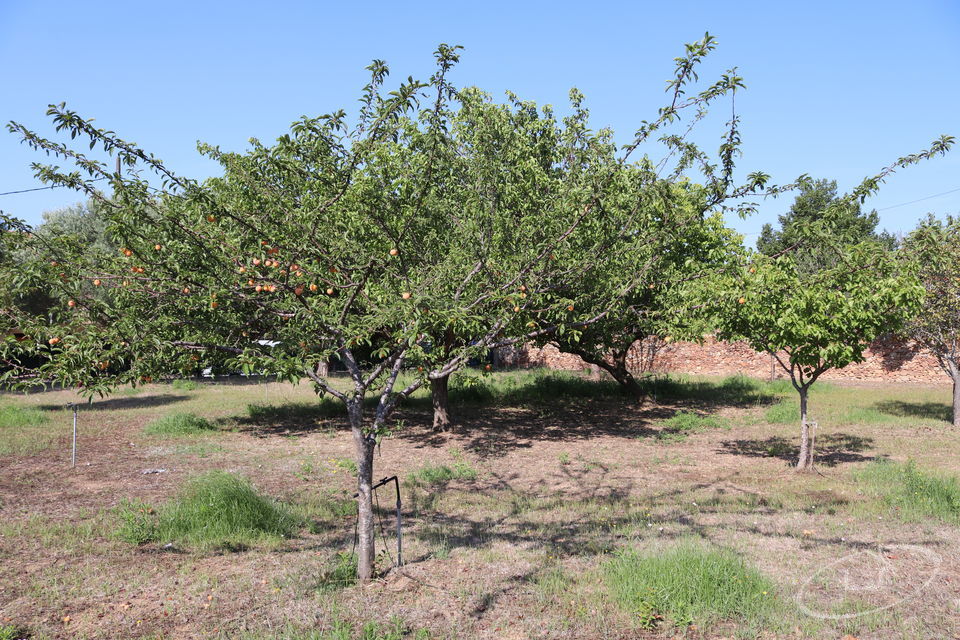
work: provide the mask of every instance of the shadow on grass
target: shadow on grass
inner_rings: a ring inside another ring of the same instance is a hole
[[[872,438],[841,433],[819,435],[815,438],[814,449],[815,464],[823,464],[827,466],[834,466],[841,463],[861,462],[875,459],[874,456],[861,455],[863,451],[873,448],[874,442]],[[799,444],[780,436],[774,436],[764,439],[722,441],[719,452],[723,453],[750,457],[775,458],[791,463],[795,463],[799,455]]]
[[[91,403],[83,402],[79,403],[79,411],[103,411],[148,408],[167,405],[192,399],[186,395],[160,394],[129,397],[120,397],[95,400]],[[37,407],[42,410],[49,411],[63,410],[66,404],[44,404]]]
[[[902,417],[911,417],[948,422],[952,421],[952,408],[945,403],[933,402],[908,402],[896,400],[898,401],[885,401],[874,404],[873,408],[885,414]]]
[[[313,432],[334,430],[348,427],[344,405],[335,399],[325,397],[313,402],[290,402],[282,404],[247,404],[247,415],[236,419],[239,430],[261,437],[267,437],[281,435],[305,435]]]

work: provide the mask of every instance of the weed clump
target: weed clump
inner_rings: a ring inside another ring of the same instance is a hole
[[[306,523],[283,505],[258,493],[247,480],[233,474],[214,471],[192,478],[173,500],[155,509],[141,502],[123,502],[118,509],[120,525],[117,531],[118,537],[131,543],[162,542],[181,543],[202,549],[215,548],[242,549],[257,543],[275,541],[292,536]]]
[[[187,436],[207,434],[217,430],[215,426],[206,419],[191,413],[171,413],[151,422],[144,429],[144,434],[155,436]]]
[[[426,464],[408,475],[405,482],[409,486],[433,486],[446,484],[454,480],[476,480],[478,473],[467,461],[459,460],[450,465],[438,465]]]
[[[776,606],[773,583],[734,552],[712,547],[693,541],[683,541],[668,549],[641,553],[634,550],[623,551],[605,564],[603,570],[608,588],[621,606],[638,616],[642,626],[652,627],[662,620],[677,626],[693,624],[702,625],[727,620],[760,621]]]

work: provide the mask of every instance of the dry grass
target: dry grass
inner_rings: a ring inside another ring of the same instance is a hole
[[[397,417],[402,427],[383,443],[375,474],[417,478],[403,486],[405,567],[363,587],[341,579],[354,535],[352,444],[343,418],[313,400],[309,387],[280,384],[203,385],[195,389],[157,385],[99,402],[81,411],[78,468],[69,468],[69,415],[60,408],[75,396],[63,391],[3,397],[3,403],[45,413],[45,431],[29,449],[0,455],[0,626],[28,630],[34,638],[362,638],[367,624],[371,637],[468,638],[840,638],[946,638],[960,634],[960,535],[956,525],[934,517],[899,517],[895,503],[865,486],[858,473],[883,456],[940,476],[960,474],[960,435],[947,424],[949,388],[825,386],[810,399],[818,423],[818,473],[797,476],[789,467],[797,445],[797,425],[766,422],[765,415],[777,402],[794,400],[780,384],[683,380],[657,386],[657,402],[639,408],[609,389],[552,380],[545,385],[556,397],[530,387],[531,376],[498,373],[486,391],[470,386],[456,412],[456,432],[431,434],[426,404],[417,400]],[[612,596],[603,570],[612,556],[626,549],[640,558],[688,538],[739,555],[773,584],[777,615],[757,621],[705,619],[704,627],[649,623]],[[290,506],[310,524],[295,537],[237,552],[166,549],[160,542],[136,546],[113,538],[117,507],[122,500],[164,505],[181,490],[188,478],[213,469],[247,476],[263,494]],[[210,421],[218,430],[200,440],[160,439],[143,434],[145,425],[172,413],[193,413]],[[392,490],[380,496],[385,537],[378,541],[380,567],[388,569],[394,554]],[[683,438],[661,436],[661,431],[691,418],[669,419],[679,412],[706,417],[725,428],[683,428]],[[0,446],[21,436],[0,430]]]

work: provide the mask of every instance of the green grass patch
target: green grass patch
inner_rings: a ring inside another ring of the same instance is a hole
[[[855,424],[879,424],[888,423],[896,421],[896,417],[890,414],[873,407],[851,407],[845,411],[840,422]]]
[[[767,408],[764,412],[764,419],[767,423],[774,424],[788,424],[800,421],[799,401],[784,400]]]
[[[17,627],[9,625],[0,625],[0,640],[18,640],[30,637],[28,632]]]
[[[199,389],[203,386],[200,382],[190,379],[177,379],[172,381],[171,388],[178,391],[194,391]]]
[[[340,552],[334,556],[320,572],[315,587],[317,594],[323,594],[338,591],[356,584],[358,560],[357,555],[353,553]]]
[[[903,519],[916,520],[931,517],[949,523],[960,524],[960,481],[957,477],[937,475],[917,469],[913,461],[903,464],[882,460],[868,465],[855,474],[856,479],[865,485],[868,493],[880,499]]]
[[[712,429],[730,429],[730,424],[721,418],[713,416],[706,416],[695,413],[682,411],[659,423],[660,429],[657,435],[657,439],[666,442],[679,442],[684,440],[690,435]]]
[[[49,425],[49,417],[41,410],[9,404],[0,405],[0,455],[36,453],[50,446],[59,435],[52,431]]]
[[[642,553],[634,550],[622,551],[605,564],[603,570],[607,586],[619,605],[637,617],[642,626],[653,628],[661,619],[677,627],[692,624],[705,625],[722,621],[735,620],[751,623],[761,623],[778,605],[773,583],[735,553],[689,540],[681,542],[670,548]]]
[[[405,482],[409,486],[434,486],[446,484],[454,480],[475,480],[479,474],[466,460],[459,460],[450,465],[440,465],[426,464],[408,475]]]
[[[248,481],[238,476],[215,470],[191,479],[173,500],[155,509],[143,503],[125,501],[118,509],[120,524],[117,533],[118,537],[131,543],[162,542],[179,543],[202,549],[216,548],[241,549],[260,543],[276,542],[294,535],[306,522],[285,506],[258,493]]]
[[[145,434],[153,436],[191,436],[209,434],[217,431],[216,427],[206,419],[191,413],[171,413],[151,422],[144,429]]]

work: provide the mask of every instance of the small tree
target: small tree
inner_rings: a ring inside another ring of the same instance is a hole
[[[926,293],[922,309],[908,321],[904,333],[915,340],[933,353],[941,367],[953,382],[953,427],[960,427],[960,219],[948,216],[944,222],[930,215],[905,239],[903,254],[918,275]]]
[[[922,297],[922,289],[915,278],[899,269],[894,256],[874,242],[846,245],[830,226],[829,210],[822,227],[809,229],[804,242],[817,241],[834,252],[835,266],[812,272],[803,271],[788,254],[777,258],[754,254],[740,269],[728,271],[710,285],[705,294],[715,301],[711,304],[720,339],[745,339],[755,350],[770,353],[788,375],[800,398],[801,439],[797,470],[808,470],[813,464],[813,450],[809,425],[808,398],[810,388],[825,371],[862,361],[865,348],[880,335],[896,330],[917,307]],[[863,197],[873,191],[890,167],[879,177],[867,181],[844,200]],[[946,151],[951,140],[942,140],[927,152],[909,157],[911,162]],[[910,164],[902,159],[896,166]]]
[[[631,152],[687,109],[697,110],[733,89],[738,80],[730,74],[688,98],[697,65],[715,44],[711,37],[689,46],[668,89],[670,104],[638,130],[635,141],[620,154],[609,132],[593,132],[575,94],[570,116],[559,122],[552,111],[511,97],[508,105],[495,104],[479,90],[457,90],[447,79],[458,49],[443,45],[436,51],[437,71],[426,83],[410,79],[388,94],[382,91],[388,68],[375,61],[355,125],[349,125],[343,111],[299,121],[271,147],[254,140],[246,153],[227,153],[203,144],[199,149],[221,165],[224,175],[201,183],[178,176],[153,156],[59,104],[48,109],[56,128],[118,159],[118,167],[11,122],[10,128],[33,148],[73,163],[75,171],[37,163],[35,173],[44,182],[77,189],[100,203],[115,252],[105,260],[94,260],[66,236],[42,237],[17,220],[6,220],[20,231],[3,234],[3,244],[30,259],[0,266],[7,287],[0,293],[0,330],[18,329],[27,339],[5,339],[0,348],[7,383],[58,382],[93,394],[185,370],[227,353],[230,366],[248,372],[266,372],[291,381],[310,379],[319,394],[330,394],[344,403],[355,447],[358,472],[359,578],[368,580],[374,571],[373,453],[399,403],[429,381],[444,378],[490,348],[551,333],[579,331],[598,317],[569,315],[565,290],[649,238],[632,236],[616,211],[633,212],[637,207],[609,208],[604,204],[619,197]],[[44,290],[59,303],[42,317],[19,303],[25,292]],[[349,375],[346,389],[324,376],[328,360],[339,359]],[[441,350],[435,340],[448,330],[462,339]],[[636,283],[605,295],[626,296]],[[43,355],[43,365],[29,365],[36,354]]]

